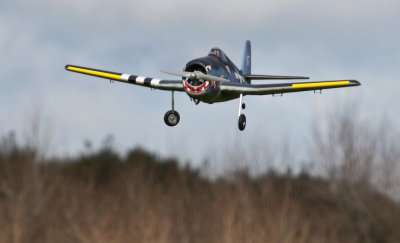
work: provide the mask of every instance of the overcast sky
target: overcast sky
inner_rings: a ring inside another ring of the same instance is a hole
[[[139,145],[164,155],[177,155],[183,160],[201,161],[233,148],[244,149],[254,146],[261,147],[289,142],[297,152],[304,151],[303,145],[310,138],[309,133],[313,121],[317,121],[349,104],[357,103],[363,116],[373,120],[385,114],[395,123],[400,120],[400,99],[398,94],[400,70],[400,2],[393,0],[341,0],[329,1],[308,0],[260,1],[250,0],[237,4],[231,1],[164,1],[86,0],[48,1],[2,0],[0,4],[0,130],[2,135],[13,129],[23,135],[32,120],[32,115],[39,110],[46,131],[53,139],[52,151],[58,154],[73,154],[82,150],[84,140],[89,139],[97,146],[108,133],[115,137],[115,147],[121,151]],[[164,113],[170,109],[170,93],[116,82],[112,85],[106,80],[64,71],[65,64],[73,64],[158,78],[173,78],[158,71],[162,69],[181,70],[189,60],[206,55],[210,48],[218,46],[240,67],[244,44],[247,39],[252,40],[253,72],[260,74],[306,75],[314,80],[356,79],[363,83],[361,87],[323,91],[321,96],[309,92],[286,94],[282,97],[260,96],[245,96],[247,123],[246,131],[240,132],[237,127],[237,112],[238,100],[210,105],[202,103],[196,106],[185,93],[177,93],[175,104],[182,120],[175,128],[167,127],[163,120]]]

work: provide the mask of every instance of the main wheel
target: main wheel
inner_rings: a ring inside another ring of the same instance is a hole
[[[245,129],[246,125],[246,116],[243,114],[242,113],[239,117],[238,124],[239,130],[241,130],[241,131]]]
[[[180,120],[180,116],[178,112],[175,110],[170,110],[165,113],[164,120],[166,124],[166,125],[170,126],[174,126],[178,124]]]

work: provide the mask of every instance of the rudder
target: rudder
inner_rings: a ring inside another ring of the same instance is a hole
[[[245,46],[242,63],[242,75],[250,75],[251,73],[251,44],[249,40],[247,40],[245,44]]]

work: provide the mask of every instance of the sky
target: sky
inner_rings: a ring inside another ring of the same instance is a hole
[[[306,158],[305,147],[310,138],[310,127],[348,105],[357,105],[363,117],[373,120],[385,115],[395,124],[400,118],[399,78],[400,56],[399,40],[400,34],[400,2],[392,0],[339,0],[331,1],[303,0],[263,1],[249,0],[237,4],[230,1],[166,1],[84,0],[52,1],[2,0],[0,7],[0,135],[14,129],[21,137],[29,135],[33,120],[40,120],[41,132],[51,140],[48,150],[51,154],[72,155],[82,152],[84,140],[90,140],[96,148],[107,135],[113,135],[115,148],[122,152],[137,145],[166,156],[174,156],[197,165],[208,158],[217,158],[236,151],[272,151],[289,143],[292,153]],[[164,113],[171,108],[170,93],[116,82],[111,85],[107,80],[64,71],[66,63],[157,78],[174,79],[158,70],[181,70],[189,60],[206,55],[213,46],[220,47],[240,68],[245,40],[252,41],[252,71],[257,74],[304,75],[316,80],[358,79],[363,85],[359,87],[323,91],[321,95],[310,92],[286,94],[281,97],[263,96],[247,96],[243,99],[246,104],[247,127],[243,133],[237,129],[238,100],[210,105],[202,103],[196,106],[184,92],[176,94],[175,107],[181,115],[181,122],[175,127],[167,127],[163,122]]]

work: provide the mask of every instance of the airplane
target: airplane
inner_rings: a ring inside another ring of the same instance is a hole
[[[180,120],[180,116],[174,107],[174,91],[185,92],[196,105],[200,102],[211,104],[219,102],[223,102],[239,98],[238,119],[238,127],[241,131],[245,129],[246,125],[246,116],[242,112],[246,106],[243,100],[243,96],[250,95],[283,95],[283,93],[306,91],[322,91],[322,89],[357,86],[361,85],[360,81],[347,79],[343,80],[305,82],[280,83],[252,84],[252,80],[287,80],[308,79],[310,77],[300,76],[267,75],[251,74],[251,45],[250,41],[246,41],[243,56],[241,70],[236,66],[221,49],[215,47],[210,50],[207,56],[198,58],[190,61],[185,65],[183,71],[173,71],[161,70],[161,72],[181,77],[179,80],[165,80],[103,70],[73,65],[66,65],[65,69],[70,71],[102,78],[109,79],[110,82],[117,81],[163,90],[171,91],[171,103],[172,109],[165,113],[164,118],[166,125],[170,126],[174,126],[178,124]]]

